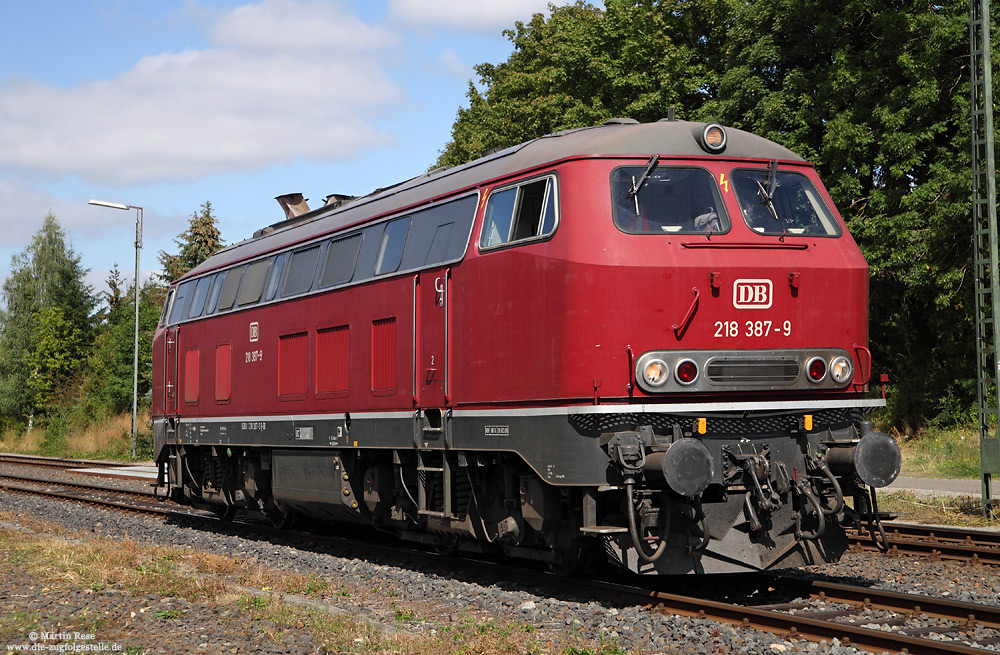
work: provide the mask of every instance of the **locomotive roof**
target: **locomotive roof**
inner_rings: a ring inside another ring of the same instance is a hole
[[[697,137],[706,124],[675,120],[663,120],[653,123],[638,123],[630,119],[616,119],[599,126],[568,130],[544,136],[482,157],[457,167],[434,170],[391,187],[378,190],[339,207],[324,206],[289,220],[274,224],[268,233],[224,248],[188,273],[182,279],[260,255],[380,216],[415,207],[462,190],[471,190],[486,182],[539,168],[568,158],[598,156],[616,156],[646,158],[654,154],[664,157],[683,157],[773,160],[804,162],[802,158],[786,148],[762,137],[735,128],[726,128],[726,148],[719,154],[710,154],[700,146]]]

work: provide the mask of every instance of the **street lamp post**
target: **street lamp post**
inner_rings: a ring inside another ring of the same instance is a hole
[[[132,458],[136,458],[137,408],[138,368],[139,303],[139,287],[140,253],[142,246],[142,221],[143,211],[142,207],[97,200],[90,200],[88,204],[123,210],[135,209],[137,213],[136,219],[135,256],[134,305],[135,305],[134,322],[133,367],[133,380],[131,426],[130,453]]]

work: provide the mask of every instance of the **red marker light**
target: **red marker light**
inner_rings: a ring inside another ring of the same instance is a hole
[[[690,385],[698,378],[698,367],[696,363],[688,358],[679,362],[675,369],[675,376],[678,382],[684,385]]]
[[[825,361],[819,357],[815,357],[807,363],[807,374],[811,381],[816,382],[820,382],[825,378],[827,371],[827,366]]]

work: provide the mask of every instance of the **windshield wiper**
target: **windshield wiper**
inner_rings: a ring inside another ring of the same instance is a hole
[[[654,154],[647,163],[645,168],[637,181],[633,176],[633,184],[628,193],[628,197],[634,200],[636,216],[640,215],[637,196],[639,192],[648,180],[652,172],[658,164],[659,156]]]
[[[766,206],[770,214],[776,221],[780,221],[773,203],[773,196],[775,192],[777,184],[777,171],[778,165],[777,160],[773,160],[769,164],[766,170],[764,182],[767,182],[767,187],[759,180],[756,181],[758,192],[761,198],[761,204]]]

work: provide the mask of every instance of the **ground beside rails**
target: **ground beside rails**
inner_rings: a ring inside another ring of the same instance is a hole
[[[772,633],[788,639],[833,640],[876,652],[891,651],[915,654],[996,652],[985,649],[1000,643],[1000,608],[818,581],[762,575],[761,585],[792,600],[753,606],[738,603],[720,602],[704,596],[672,594],[654,589],[563,577],[490,562],[461,561],[463,567],[480,567],[494,575],[498,566],[532,583],[625,606],[644,606],[663,613],[703,618]],[[1,476],[0,488],[103,506],[122,511],[147,513],[206,522],[220,527],[220,521],[208,513],[164,503],[148,494],[112,489],[100,484],[56,482],[28,476]],[[370,552],[374,546],[369,542],[351,544],[351,540],[275,531],[253,522],[226,524],[228,530],[257,535],[269,533],[279,535],[284,543],[300,538],[305,545],[325,541]],[[422,557],[437,561],[437,555],[414,553],[410,547],[398,547],[408,559]],[[384,551],[394,547],[379,546]]]

